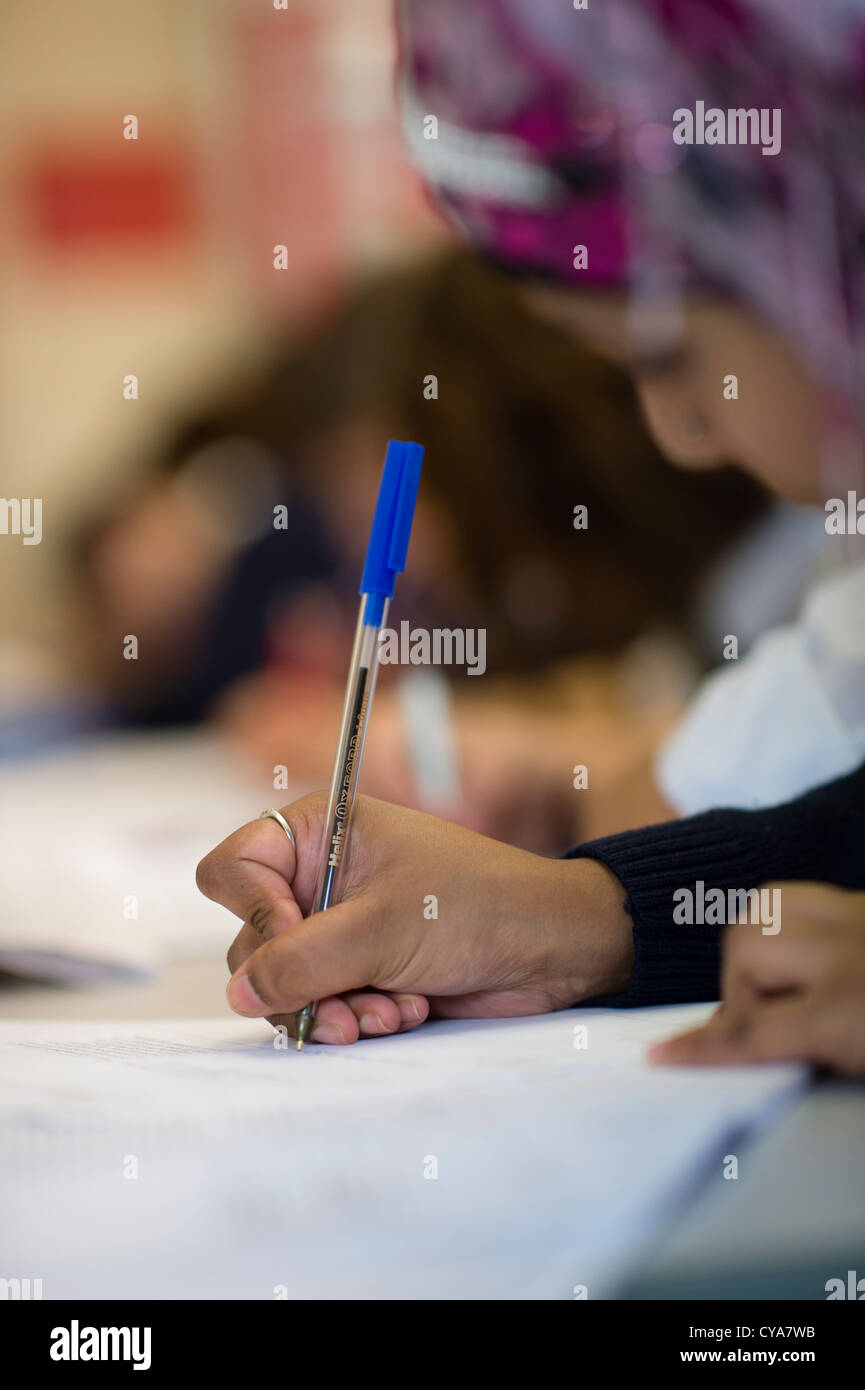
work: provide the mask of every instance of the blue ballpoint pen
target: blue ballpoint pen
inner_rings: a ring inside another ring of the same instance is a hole
[[[421,470],[424,449],[417,443],[390,441],[387,450],[360,588],[361,598],[325,821],[327,829],[321,865],[313,899],[313,912],[324,911],[337,900],[341,865],[344,861],[361,762],[378,669],[379,635],[385,623],[397,576],[404,571]],[[297,1051],[301,1050],[312,1028],[317,1004],[313,1001],[295,1015]]]

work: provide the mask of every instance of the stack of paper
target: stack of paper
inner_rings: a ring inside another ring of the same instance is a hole
[[[646,1043],[705,1015],[705,1006],[632,1011],[578,1010],[532,1019],[433,1023],[415,1032],[338,1049],[312,1045],[300,1054],[262,1022],[0,1025],[0,1228],[3,1232],[2,1276],[41,1279],[45,1298],[595,1298],[607,1296],[659,1227],[684,1202],[698,1178],[723,1184],[725,1154],[742,1152],[743,1134],[797,1092],[803,1073],[793,1067],[697,1071],[651,1068],[642,1060]]]
[[[223,838],[267,806],[292,800],[290,792],[274,792],[271,782],[253,778],[224,743],[209,734],[114,736],[91,741],[74,749],[0,767],[0,896],[4,904],[0,929],[0,969],[51,980],[92,980],[148,972],[164,961],[223,955],[232,933],[228,914],[198,894],[193,878],[197,861]]]

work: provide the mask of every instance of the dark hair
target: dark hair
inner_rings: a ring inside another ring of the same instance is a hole
[[[390,273],[364,286],[312,332],[280,353],[266,380],[244,399],[179,432],[169,455],[178,461],[190,448],[229,433],[248,435],[268,445],[301,483],[322,433],[361,417],[376,421],[391,437],[416,438],[425,445],[424,485],[451,518],[457,535],[466,538],[463,557],[489,637],[490,665],[514,670],[566,655],[615,650],[653,623],[682,624],[696,580],[716,556],[767,504],[761,486],[730,467],[707,474],[682,473],[669,465],[647,436],[628,376],[532,316],[508,278],[459,249]],[[574,506],[588,507],[588,529],[574,530]],[[438,379],[438,398],[425,400],[423,384],[431,374]]]

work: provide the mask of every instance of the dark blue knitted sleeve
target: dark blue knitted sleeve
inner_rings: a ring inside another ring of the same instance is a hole
[[[711,888],[748,890],[772,880],[812,880],[849,888],[865,889],[865,764],[850,775],[812,790],[793,801],[760,810],[719,809],[677,821],[613,835],[577,846],[565,858],[592,858],[605,864],[622,882],[633,924],[636,971],[626,993],[590,1002],[630,1006],[715,999],[719,992],[719,949],[722,926],[696,923],[685,925],[674,922],[674,892],[683,888],[708,892]]]

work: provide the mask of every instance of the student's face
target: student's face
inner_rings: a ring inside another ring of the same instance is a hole
[[[616,294],[577,294],[545,286],[533,286],[525,291],[533,309],[598,352],[626,367],[632,375],[649,429],[662,452],[677,466],[700,470],[728,462],[737,462],[778,493],[800,502],[820,501],[817,449],[817,392],[803,365],[776,333],[746,313],[721,301],[688,304],[674,350],[654,351],[649,345],[636,356],[629,336],[625,298]],[[738,399],[725,399],[725,377],[737,377]]]

